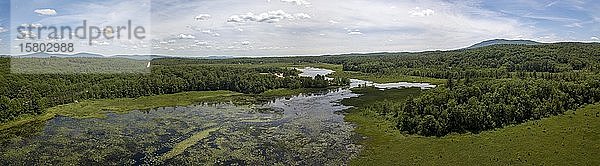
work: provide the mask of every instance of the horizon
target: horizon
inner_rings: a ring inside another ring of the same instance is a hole
[[[173,0],[166,2],[151,0],[124,1],[114,0],[104,2],[67,0],[55,1],[44,0],[32,2],[12,0],[0,2],[0,51],[15,55],[18,40],[13,35],[17,34],[15,26],[21,24],[48,26],[78,26],[82,21],[89,20],[90,24],[102,27],[106,25],[123,25],[123,20],[131,19],[148,29],[147,40],[122,42],[103,39],[94,41],[95,46],[77,45],[73,54],[86,52],[103,55],[159,55],[204,57],[213,56],[254,57],[310,56],[391,52],[406,52],[443,51],[460,49],[484,41],[496,39],[519,40],[529,40],[547,43],[564,42],[599,42],[600,30],[600,6],[592,1],[574,1],[568,0],[504,2],[486,1],[457,2],[432,0],[428,1],[389,1],[385,0],[373,2],[356,0],[340,3],[314,0],[208,1],[189,2],[181,0]],[[54,40],[42,39],[37,42],[49,42]],[[186,3],[185,7],[177,5],[168,5]]]
[[[445,50],[433,50],[411,51],[383,51],[361,52],[332,53],[314,54],[288,55],[256,55],[252,56],[236,55],[185,55],[163,54],[115,54],[107,55],[99,53],[87,52],[65,53],[50,53],[42,52],[30,53],[15,55],[8,55],[0,54],[0,56],[25,56],[37,54],[58,55],[67,55],[89,54],[101,56],[105,57],[124,56],[160,56],[178,58],[204,58],[217,57],[240,58],[266,58],[271,57],[275,58],[282,57],[306,57],[327,56],[350,55],[364,55],[368,54],[391,53],[418,53],[440,51],[454,51],[466,49],[469,49],[474,46],[486,42],[499,40],[512,41],[529,41],[536,42],[540,44],[551,44],[570,43],[595,44],[600,44],[600,42],[594,41],[589,42],[573,41],[544,42],[537,41],[524,39],[513,40],[507,39],[489,39],[491,40],[486,40],[470,45],[458,48],[449,49]]]

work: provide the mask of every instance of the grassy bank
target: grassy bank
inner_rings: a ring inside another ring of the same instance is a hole
[[[242,95],[239,93],[228,91],[206,91],[202,92],[186,92],[182,93],[161,95],[140,97],[141,98],[125,98],[113,99],[93,100],[63,105],[51,108],[47,112],[63,116],[67,116],[77,118],[102,118],[106,116],[106,113],[125,113],[132,110],[143,110],[161,107],[174,106],[185,106],[203,102],[213,101],[224,102],[231,100],[231,96]]]
[[[76,118],[101,118],[105,117],[107,113],[126,113],[133,110],[146,110],[160,107],[179,106],[184,106],[206,102],[210,103],[229,102],[240,104],[254,104],[258,102],[271,100],[277,97],[299,95],[297,94],[316,92],[324,90],[316,88],[302,88],[300,89],[280,89],[270,90],[260,94],[255,95],[251,95],[228,91],[213,91],[187,92],[152,96],[148,96],[137,98],[125,98],[111,99],[91,100],[57,106],[49,109],[43,114],[39,115],[25,115],[9,122],[0,124],[0,130],[21,126],[35,122],[43,122],[52,118],[58,115]]]
[[[405,135],[394,129],[392,124],[369,112],[352,111],[346,116],[346,120],[357,124],[356,132],[366,137],[362,144],[364,148],[359,157],[353,159],[351,165],[512,165],[516,164],[547,165],[600,165],[600,138],[600,104],[595,104],[576,111],[571,111],[566,114],[536,121],[532,121],[519,125],[507,127],[502,129],[475,134],[456,134],[439,138]]]
[[[105,117],[107,113],[125,113],[132,110],[139,110],[150,109],[159,107],[174,106],[181,106],[190,105],[196,103],[212,101],[213,102],[223,102],[243,99],[239,93],[228,91],[207,91],[205,92],[188,92],[173,94],[150,96],[135,98],[104,99],[100,100],[90,100],[53,107],[47,110],[44,114],[38,115],[27,115],[20,117],[15,120],[6,123],[0,124],[0,130],[2,130],[34,122],[46,121],[58,115],[63,116],[67,116],[75,118],[100,118]]]

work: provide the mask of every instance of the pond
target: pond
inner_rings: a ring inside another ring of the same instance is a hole
[[[414,88],[429,89],[434,88],[437,86],[432,84],[426,83],[411,83],[407,82],[387,83],[375,83],[371,81],[368,81],[356,79],[350,79],[351,82],[350,87],[353,88],[363,86],[370,86],[383,90],[387,89],[402,88]],[[332,70],[315,68],[310,67],[306,67],[304,68],[295,68],[298,70],[302,72],[299,76],[308,77],[314,77],[318,75],[322,75],[323,76],[336,72]],[[332,79],[327,77],[326,77],[326,79]]]
[[[31,134],[22,134],[20,130],[7,131],[19,136],[2,138],[0,150],[0,165],[64,165],[69,164],[90,165],[185,165],[203,163],[218,165],[343,165],[359,152],[360,146],[356,145],[358,137],[353,131],[353,125],[344,121],[342,111],[350,108],[339,103],[344,98],[358,97],[346,87],[322,92],[277,99],[266,103],[242,106],[229,103],[213,104],[201,104],[182,107],[167,107],[148,110],[138,110],[123,114],[110,114],[107,118],[97,119],[75,119],[68,117],[56,117],[36,127],[41,128]],[[334,71],[314,68],[301,69],[303,76],[313,77],[317,75],[326,75]],[[353,80],[353,86],[370,84],[364,81]],[[422,84],[411,84],[407,86],[421,87]]]
[[[370,86],[377,88],[381,90],[399,88],[414,88],[427,89],[431,89],[436,87],[437,86],[432,84],[426,83],[411,83],[407,82],[387,83],[376,83],[369,81],[354,79],[350,79],[351,81],[351,87]]]

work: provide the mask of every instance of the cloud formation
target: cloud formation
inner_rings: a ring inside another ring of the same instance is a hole
[[[38,15],[45,16],[53,16],[57,15],[57,13],[55,9],[38,9],[34,10],[34,13],[37,13]]]
[[[210,35],[214,37],[218,37],[221,36],[219,33],[212,30],[207,29],[205,30],[201,30],[202,33]]]
[[[435,14],[435,11],[431,9],[422,9],[419,7],[414,8],[411,12],[410,10],[409,14],[412,16],[416,16],[420,17],[431,16]]]
[[[311,5],[311,3],[305,0],[281,0],[281,2],[292,3],[296,5],[304,6],[309,5]]]
[[[0,27],[0,33],[3,33],[9,31],[3,27]]]
[[[357,30],[348,30],[348,35],[363,35],[362,31],[361,33],[360,30],[356,29]]]
[[[285,12],[282,10],[274,10],[276,11],[271,11],[263,13],[256,15],[254,13],[250,12],[246,14],[242,15],[234,15],[230,16],[227,20],[227,22],[232,22],[237,23],[253,21],[254,22],[275,23],[284,20],[305,19],[310,19],[311,17],[307,14],[303,13],[289,14]]]
[[[197,15],[195,18],[195,20],[200,21],[205,21],[210,19],[211,17],[211,15],[207,14],[199,14],[201,15]]]
[[[544,42],[563,41],[597,41],[600,24],[599,9],[592,0],[562,1],[513,1],[509,2],[486,0],[453,1],[443,0],[402,1],[388,0],[347,0],[343,1],[319,0],[291,0],[255,1],[233,0],[205,1],[173,0],[108,0],[100,2],[65,0],[70,2],[55,8],[33,5],[26,9],[21,9],[16,13],[26,13],[33,19],[17,23],[40,23],[44,25],[79,22],[84,19],[107,21],[94,24],[113,25],[120,25],[129,18],[135,18],[135,23],[150,25],[148,37],[152,41],[145,43],[119,43],[111,42],[110,46],[123,46],[115,49],[97,49],[101,51],[108,50],[118,53],[150,44],[157,54],[202,55],[289,55],[361,52],[442,50],[461,48],[481,41],[495,38],[540,40]],[[145,22],[140,16],[149,15],[151,22]],[[151,11],[141,10],[145,4],[150,9],[151,3]],[[34,13],[34,9],[41,10]],[[79,50],[86,51],[86,47]]]
[[[194,35],[188,34],[179,34],[177,37],[180,39],[195,39],[196,37]]]
[[[305,13],[297,13],[293,15],[296,17],[294,18],[301,19],[311,19],[311,16]]]
[[[153,26],[157,31],[166,32],[172,31],[189,34],[190,28],[178,29],[177,24],[191,25],[203,30],[196,30],[208,35],[217,30],[220,34],[219,38],[211,38],[211,48],[205,47],[179,51],[178,54],[195,54],[202,53],[212,55],[269,55],[316,54],[385,51],[415,51],[459,48],[492,38],[505,38],[509,39],[532,38],[535,30],[522,24],[518,20],[502,16],[496,12],[480,8],[478,4],[458,3],[440,0],[429,0],[417,2],[409,1],[391,1],[349,0],[342,3],[323,0],[312,0],[309,7],[296,5],[296,2],[277,3],[269,2],[255,2],[231,0],[222,1],[208,1],[198,2],[196,11],[204,11],[212,17],[209,21],[193,22],[172,17],[158,26]],[[218,10],[209,10],[201,6],[227,6]],[[260,41],[243,48],[240,41]],[[188,12],[172,9],[174,15],[184,15]],[[177,45],[188,46],[193,44],[178,41]]]

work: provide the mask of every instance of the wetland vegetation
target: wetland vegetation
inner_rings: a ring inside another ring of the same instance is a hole
[[[48,164],[94,164],[103,163],[137,165],[142,164],[181,164],[206,163],[218,165],[237,164],[338,165],[405,165],[422,164],[427,165],[522,164],[597,165],[600,152],[599,124],[600,76],[600,44],[558,43],[534,45],[499,45],[463,50],[410,53],[389,53],[302,57],[256,58],[241,58],[218,60],[174,58],[152,60],[152,72],[147,74],[12,74],[5,70],[0,72],[0,101],[2,154],[0,163],[15,164],[39,163]],[[305,77],[298,76],[302,72],[295,69],[310,66],[329,70],[303,70]],[[5,69],[10,59],[0,58]]]

